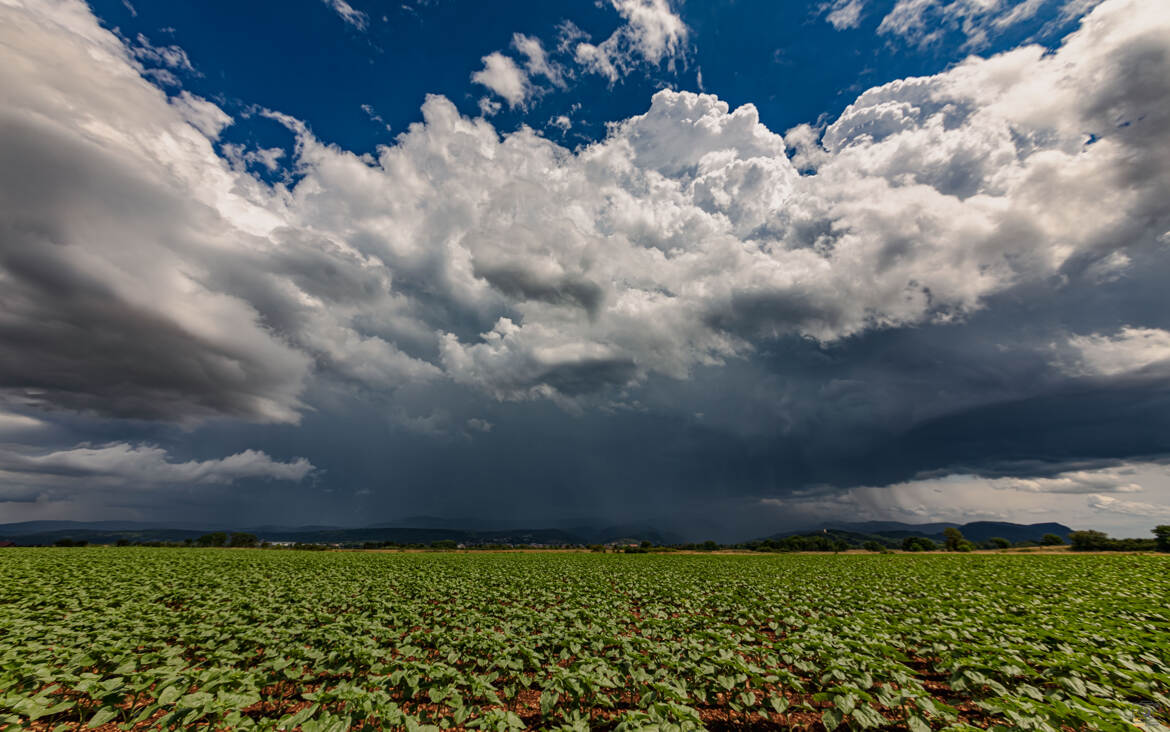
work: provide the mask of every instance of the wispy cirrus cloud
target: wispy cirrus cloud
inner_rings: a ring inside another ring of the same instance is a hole
[[[834,0],[834,2],[821,5],[820,12],[836,30],[843,30],[857,27],[860,23],[862,13],[865,8],[865,0]]]
[[[689,33],[686,25],[667,0],[611,0],[612,5],[625,22],[607,38],[598,44],[582,41],[575,44],[573,51],[575,60],[588,72],[599,74],[614,82],[627,74],[641,62],[657,67],[665,61],[670,65],[683,56]]]
[[[965,40],[964,49],[977,50],[985,47],[997,36],[1020,24],[1035,18],[1044,6],[1054,4],[1055,0],[898,0],[894,6],[882,19],[878,27],[879,34],[897,37],[919,46],[927,46],[938,41],[948,32],[959,32]],[[1068,23],[1085,14],[1098,4],[1101,0],[1067,0],[1061,7],[1055,20],[1050,21],[1040,32],[1041,37],[1050,35],[1057,27]],[[850,17],[849,5],[839,0],[833,6],[833,12],[841,12],[845,18]]]
[[[349,25],[360,31],[366,29],[368,25],[369,19],[367,14],[354,8],[345,0],[321,0],[328,6],[344,21]]]

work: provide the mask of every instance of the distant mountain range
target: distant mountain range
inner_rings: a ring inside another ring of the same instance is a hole
[[[649,541],[655,544],[679,544],[682,539],[668,532],[660,532],[652,527],[633,525],[620,525],[601,527],[577,527],[572,529],[538,528],[476,530],[441,526],[396,526],[388,525],[353,528],[322,526],[301,526],[297,527],[267,526],[225,528],[221,527],[198,528],[186,525],[107,521],[93,522],[36,521],[0,525],[0,540],[8,540],[18,545],[48,545],[62,539],[100,544],[110,544],[122,539],[132,542],[179,542],[219,530],[252,533],[263,541],[335,544],[357,544],[369,542],[392,542],[402,544],[429,544],[439,541],[453,541],[464,544],[579,545]]]
[[[649,541],[657,545],[684,544],[682,537],[645,525],[578,526],[567,528],[460,528],[456,520],[427,517],[403,519],[402,525],[381,525],[353,528],[314,525],[290,527],[270,525],[229,529],[178,524],[120,521],[77,522],[69,521],[40,521],[0,524],[0,540],[8,540],[20,545],[48,545],[62,539],[84,540],[94,544],[111,544],[121,539],[133,542],[179,542],[218,530],[240,531],[254,534],[264,541],[339,544],[358,544],[368,542],[393,542],[401,544],[429,544],[439,541],[453,541],[464,544],[579,545]],[[1015,542],[1040,540],[1043,535],[1050,533],[1066,538],[1073,529],[1058,523],[1019,524],[1006,522],[992,522],[911,524],[886,521],[830,523],[782,532],[764,538],[775,539],[818,533],[830,533],[853,545],[872,538],[890,546],[908,536],[922,536],[941,542],[944,528],[957,527],[969,541],[984,542],[996,536]]]
[[[812,531],[807,528],[779,533],[765,538],[774,540],[821,531],[834,534],[851,544],[856,542],[849,540],[855,537],[871,538],[888,540],[899,540],[914,536],[926,537],[938,542],[943,542],[943,533],[946,528],[957,528],[967,540],[974,542],[984,542],[997,537],[1013,542],[1038,541],[1046,534],[1054,534],[1066,539],[1073,529],[1060,523],[1019,524],[1007,522],[978,521],[964,524],[945,523],[912,524],[888,521],[871,521],[867,522],[838,522],[825,524]]]

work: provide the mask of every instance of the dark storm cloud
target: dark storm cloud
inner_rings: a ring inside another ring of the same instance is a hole
[[[662,440],[686,445],[675,456],[697,500],[712,486],[743,498],[783,498],[817,485],[836,491],[859,485],[880,485],[958,473],[994,478],[1016,476],[1051,477],[1073,470],[1103,469],[1134,460],[1158,462],[1170,453],[1168,383],[1170,350],[1126,363],[1146,365],[1105,374],[1086,372],[1082,353],[1070,345],[1080,333],[1115,333],[1118,322],[1135,323],[1158,335],[1170,325],[1162,284],[1169,273],[1165,256],[1141,254],[1125,277],[1099,283],[1089,271],[1078,281],[1061,279],[1014,289],[988,301],[986,308],[962,323],[876,331],[828,347],[793,337],[760,342],[757,358],[701,372],[690,382],[654,382],[638,397],[646,405],[685,404],[697,414],[685,431],[686,439],[672,434]],[[1149,345],[1102,336],[1096,343],[1121,347]]]
[[[482,277],[506,295],[523,300],[539,300],[554,304],[572,305],[582,308],[591,315],[595,316],[602,303],[605,293],[597,284],[581,278],[565,277],[550,281],[541,279],[522,267],[502,267],[494,268],[477,266],[475,275]]]
[[[848,314],[834,302],[835,298],[832,293],[803,292],[736,292],[725,302],[715,304],[703,319],[713,328],[736,333],[752,341],[770,339],[794,331],[809,331],[832,332],[847,326]]]
[[[867,462],[882,468],[872,480],[901,480],[921,472],[942,469],[992,476],[1014,475],[1051,475],[1085,463],[1165,455],[1170,452],[1170,387],[1161,378],[1154,383],[1101,383],[1070,386],[1051,394],[973,409],[928,421],[899,436]]]
[[[144,80],[121,40],[101,29],[84,4],[65,2],[5,9],[9,63],[3,64],[0,160],[0,298],[0,391],[16,402],[122,418],[144,418],[193,424],[216,416],[262,422],[295,422],[306,407],[300,397],[314,372],[384,388],[433,376],[438,369],[405,355],[388,341],[357,332],[349,322],[359,310],[377,310],[383,327],[434,345],[433,328],[421,333],[406,307],[389,295],[389,275],[379,264],[326,236],[285,224],[281,194],[216,155],[212,143],[231,118],[215,105],[184,92],[170,99]]]
[[[9,112],[0,114],[0,176],[0,273],[0,388],[37,403],[116,416],[176,420],[217,415],[264,419],[285,418],[305,375],[305,361],[259,333],[252,343],[195,331],[151,301],[151,292],[164,283],[148,281],[167,274],[153,263],[171,256],[165,248],[192,234],[170,224],[205,215],[162,192],[118,159],[49,126],[33,124]],[[127,266],[110,279],[106,264],[86,256],[86,245],[120,247]],[[142,277],[144,288],[128,296],[118,285]],[[162,243],[163,253],[149,249]]]
[[[637,371],[636,363],[629,359],[594,359],[580,361],[552,368],[542,374],[539,378],[540,383],[549,385],[560,393],[570,397],[598,392],[607,385],[627,383]]]

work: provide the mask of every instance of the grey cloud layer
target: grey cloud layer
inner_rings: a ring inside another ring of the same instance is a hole
[[[1068,471],[1044,478],[983,478],[973,475],[955,474],[876,487],[862,486],[844,490],[824,489],[801,491],[781,499],[763,499],[761,508],[801,514],[815,520],[839,520],[840,515],[862,515],[877,520],[926,521],[947,521],[996,520],[1019,521],[1061,520],[1077,527],[1092,526],[1130,531],[1135,515],[1154,521],[1170,514],[1163,504],[1170,498],[1170,471],[1163,462],[1142,463],[1138,462],[1111,467]],[[1054,505],[1052,494],[1062,494],[1058,507]]]
[[[571,408],[616,399],[654,374],[684,380],[695,368],[753,356],[770,339],[792,334],[828,344],[875,329],[961,320],[1007,289],[1059,279],[1072,288],[1123,275],[1129,264],[1164,248],[1170,210],[1170,21],[1154,1],[1114,0],[1101,5],[1055,54],[1030,47],[868,90],[823,132],[800,127],[783,137],[763,127],[751,105],[732,110],[714,96],[662,90],[645,114],[616,124],[607,139],[573,153],[526,129],[501,137],[488,122],[461,117],[447,99],[430,97],[420,122],[371,158],[319,142],[299,121],[271,113],[297,133],[298,184],[265,186],[211,145],[227,117],[211,103],[183,94],[170,99],[143,79],[140,62],[79,3],[55,0],[6,7],[0,81],[3,178],[0,182],[0,386],[15,400],[112,415],[184,420],[224,415],[263,421],[296,421],[307,385],[317,378],[384,393],[403,385],[447,378],[502,400],[549,398]],[[686,36],[654,23],[660,3],[631,3],[628,20],[643,23],[663,55]]]
[[[108,499],[111,492],[155,490],[169,486],[227,485],[241,480],[258,478],[285,481],[301,481],[313,471],[313,465],[303,458],[285,462],[275,461],[265,453],[249,450],[218,459],[177,462],[170,460],[166,450],[156,446],[113,443],[99,446],[79,446],[69,449],[38,453],[10,447],[0,448],[0,478],[4,484],[0,491],[0,502],[13,501],[53,500],[59,497],[81,495],[82,500],[94,500],[98,492]]]

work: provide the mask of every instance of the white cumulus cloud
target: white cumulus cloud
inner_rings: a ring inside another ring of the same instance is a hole
[[[1052,53],[1031,45],[988,58],[973,57],[938,75],[900,80],[865,91],[824,131],[805,126],[781,135],[765,127],[751,104],[734,109],[714,95],[662,90],[652,97],[647,112],[613,124],[606,139],[572,152],[527,127],[502,136],[487,120],[466,118],[442,96],[425,100],[422,120],[370,156],[318,141],[301,121],[270,111],[296,135],[297,184],[268,185],[215,152],[206,134],[220,119],[204,100],[196,117],[147,82],[131,52],[75,0],[0,5],[0,217],[10,227],[0,246],[0,387],[52,405],[118,415],[190,420],[225,415],[272,421],[296,421],[307,385],[319,379],[385,394],[404,384],[447,379],[503,400],[549,398],[574,409],[599,396],[609,401],[655,374],[684,380],[697,367],[749,356],[771,337],[794,335],[829,343],[875,329],[960,321],[1009,288],[1084,272],[1123,273],[1127,255],[1154,250],[1170,222],[1170,19],[1153,0],[1108,0]],[[687,31],[665,1],[617,2],[626,22],[612,48],[656,64],[682,53]],[[524,40],[530,67],[490,54],[478,80],[512,105],[524,103],[536,53]]]
[[[554,85],[562,88],[566,86],[562,67],[551,59],[538,38],[515,33],[512,40],[512,47],[527,59],[523,68],[511,57],[497,51],[482,58],[483,68],[473,73],[471,77],[472,81],[487,88],[507,102],[510,108],[523,107],[530,98],[546,90],[533,79],[541,75]],[[499,104],[486,99],[480,101],[481,110],[486,117],[498,112]]]
[[[531,89],[527,73],[517,65],[513,59],[499,52],[494,52],[482,58],[484,68],[475,72],[471,76],[473,82],[484,86],[508,102],[510,108],[523,104]]]

